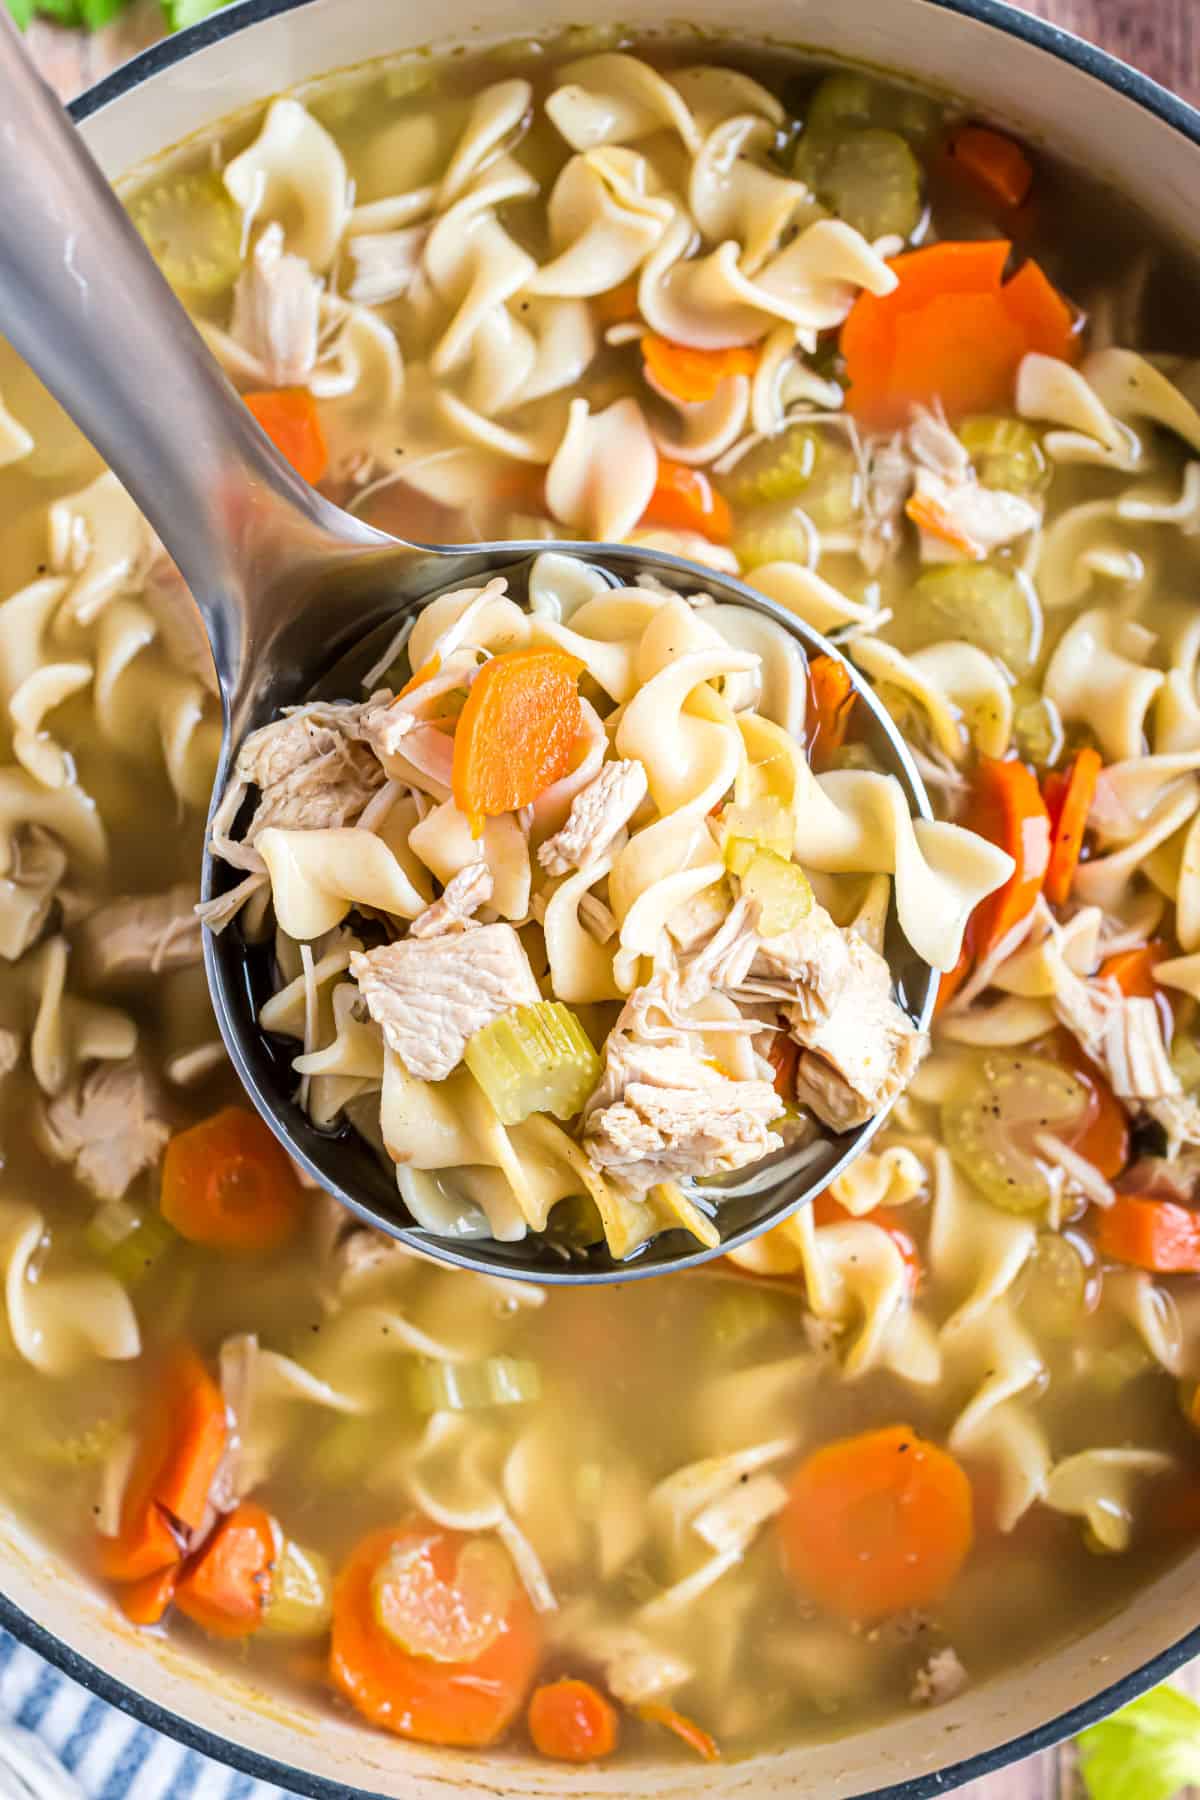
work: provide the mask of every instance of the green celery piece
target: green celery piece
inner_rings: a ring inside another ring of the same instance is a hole
[[[515,1008],[476,1033],[467,1044],[464,1060],[505,1126],[518,1124],[535,1112],[548,1112],[560,1119],[568,1119],[580,1110],[600,1079],[601,1063],[577,1016],[561,1002],[544,1001]]]
[[[454,1364],[422,1359],[412,1366],[409,1377],[409,1396],[415,1409],[423,1415],[448,1410],[466,1412],[495,1407],[525,1404],[538,1399],[541,1393],[541,1376],[537,1364],[529,1360],[495,1355],[482,1361]]]
[[[1079,1734],[1080,1769],[1090,1800],[1168,1800],[1189,1785],[1200,1782],[1200,1706],[1179,1690],[1165,1685],[1143,1695],[1113,1715]]]
[[[263,1615],[262,1630],[269,1637],[292,1638],[319,1637],[327,1630],[332,1613],[332,1577],[327,1558],[287,1540],[283,1545],[273,1570],[269,1596]]]
[[[760,910],[758,928],[764,938],[775,937],[795,928],[813,909],[813,892],[807,877],[796,864],[768,849],[758,849],[739,877],[742,895],[758,901]]]

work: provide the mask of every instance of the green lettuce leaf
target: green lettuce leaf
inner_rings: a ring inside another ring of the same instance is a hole
[[[199,22],[222,8],[230,0],[161,0],[169,28],[173,30],[183,29]]]
[[[128,0],[2,0],[20,28],[24,30],[35,16],[45,17],[67,27],[96,30],[110,23],[128,5]],[[196,23],[220,9],[230,0],[162,0],[163,12],[168,29],[177,30]]]
[[[1200,1781],[1200,1707],[1185,1694],[1166,1685],[1145,1694],[1105,1720],[1081,1733],[1078,1742],[1082,1777],[1091,1800],[1170,1800],[1182,1789]]]

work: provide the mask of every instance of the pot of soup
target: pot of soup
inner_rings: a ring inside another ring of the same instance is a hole
[[[262,1018],[312,1120],[391,1157],[404,1207],[435,1238],[545,1230],[566,1264],[600,1234],[620,1259],[672,1228],[711,1248],[722,1194],[813,1115],[835,1130],[892,1107],[873,1141],[811,1206],[732,1254],[655,1279],[579,1287],[463,1272],[366,1229],[304,1185],[240,1096],[208,1010],[194,904],[220,726],[210,664],[179,578],[112,475],[11,353],[0,359],[3,1190],[3,1622],[106,1698],[240,1768],[309,1795],[930,1794],[1065,1736],[1194,1655],[1200,1340],[1200,723],[1195,606],[1200,397],[1192,227],[1200,121],[1148,82],[1001,6],[907,1],[693,8],[687,22],[505,0],[437,19],[364,0],[251,0],[135,61],[76,105],[77,120],[162,268],[263,427],[308,479],[367,519],[448,540],[602,538],[691,557],[696,594],[598,592],[560,562],[536,569],[523,610],[498,593],[438,603],[372,675],[388,741],[362,729],[365,695],[272,726],[212,829],[239,880],[203,927],[250,933],[274,970]],[[704,568],[728,572],[839,644],[904,731],[937,821],[892,806],[850,687],[706,612]],[[563,686],[596,724],[554,770],[562,806],[468,804],[457,785],[464,736],[481,793],[527,755],[511,716],[544,720]],[[929,1040],[895,1012],[879,954],[890,912],[943,972]],[[557,686],[522,689],[486,740],[502,657],[549,656]],[[431,946],[457,974],[387,994],[389,968]],[[673,887],[641,938],[627,926],[653,880]],[[663,851],[670,791],[695,814]],[[364,837],[392,883],[362,876]]]

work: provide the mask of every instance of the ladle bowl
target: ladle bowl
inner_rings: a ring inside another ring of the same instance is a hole
[[[646,572],[670,588],[752,608],[788,630],[808,654],[842,655],[819,634],[738,581],[664,553],[613,545],[491,543],[466,547],[418,544],[385,535],[341,510],[308,485],[274,449],[215,362],[60,105],[31,67],[6,12],[0,9],[0,330],[91,440],[152,525],[191,591],[208,633],[221,695],[225,730],[215,792],[219,796],[238,744],[285,706],[312,696],[362,698],[354,670],[369,668],[379,632],[395,633],[406,617],[438,593],[507,572],[520,600],[520,577],[532,554],[556,550],[579,555],[626,586]],[[704,1191],[719,1198],[720,1244],[700,1250],[683,1231],[665,1232],[630,1259],[617,1263],[601,1245],[575,1254],[536,1234],[514,1243],[436,1236],[407,1216],[390,1170],[351,1128],[319,1132],[296,1102],[288,1048],[261,1031],[257,1011],[273,987],[267,953],[233,928],[205,940],[205,965],[221,1036],[251,1100],[296,1161],[350,1212],[429,1255],[467,1268],[545,1282],[582,1283],[621,1280],[692,1266],[753,1237],[810,1199],[861,1151],[883,1122],[882,1113],[854,1131],[786,1150]],[[867,743],[881,766],[895,774],[916,817],[932,817],[924,786],[895,724],[850,663],[845,664],[863,705]],[[932,1014],[938,975],[909,951],[891,918],[887,946],[899,1000],[920,1028]],[[229,873],[206,855],[201,888],[205,899],[222,890]]]

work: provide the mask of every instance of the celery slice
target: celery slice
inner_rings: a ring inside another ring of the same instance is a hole
[[[987,487],[1027,495],[1043,492],[1051,478],[1051,471],[1037,431],[1025,421],[1001,415],[975,415],[963,420],[958,436],[971,457],[981,481]]]
[[[196,171],[167,177],[135,198],[130,208],[131,218],[170,284],[194,299],[216,298],[232,285],[242,266],[242,218],[216,171]]]
[[[409,1374],[409,1395],[415,1409],[422,1414],[444,1411],[474,1411],[495,1407],[525,1404],[537,1400],[541,1393],[541,1375],[537,1364],[529,1360],[496,1355],[479,1362],[454,1364],[422,1359],[415,1363]]]
[[[937,130],[941,111],[934,101],[919,93],[889,84],[880,84],[855,71],[842,70],[825,77],[815,90],[806,110],[805,136],[821,135],[880,127],[899,132],[911,141],[921,141]]]
[[[1057,1339],[1069,1339],[1078,1334],[1086,1313],[1086,1271],[1081,1257],[1069,1241],[1055,1232],[1039,1233],[1034,1251],[1025,1264],[1014,1290],[1014,1298],[1035,1329]]]
[[[1043,767],[1056,765],[1064,745],[1064,733],[1061,720],[1056,708],[1036,688],[1024,683],[1017,683],[1013,691],[1013,740],[1022,759]]]
[[[600,1079],[601,1062],[576,1015],[563,1003],[546,1001],[516,1008],[478,1031],[466,1045],[465,1062],[504,1125],[516,1125],[536,1112],[548,1112],[558,1119],[568,1119],[578,1112]]]
[[[1028,675],[1036,659],[1037,620],[1034,601],[1015,575],[985,563],[959,564],[930,568],[918,578],[910,592],[905,620],[924,646],[949,638],[961,638],[997,657],[1017,677]]]
[[[792,809],[775,796],[765,796],[746,805],[732,804],[725,808],[720,821],[725,849],[726,866],[734,873],[741,874],[750,859],[739,852],[731,858],[732,845],[747,843],[753,848],[768,849],[785,858],[790,858],[794,844],[795,828]]]
[[[272,1572],[269,1596],[263,1614],[261,1629],[269,1637],[300,1638],[321,1636],[326,1629],[332,1614],[332,1582],[329,1564],[322,1555],[285,1540]]]
[[[794,863],[768,849],[758,849],[740,877],[741,893],[759,902],[760,911],[758,928],[763,938],[775,937],[798,926],[811,912],[813,904],[812,887],[803,871]]]
[[[129,1289],[135,1288],[155,1270],[178,1241],[178,1234],[156,1209],[152,1208],[139,1218],[138,1214],[122,1202],[99,1210],[85,1233],[85,1240],[89,1248],[122,1285]]]
[[[1056,1135],[1069,1134],[1086,1116],[1090,1102],[1087,1089],[1069,1070],[1038,1055],[996,1053],[985,1056],[953,1091],[943,1107],[942,1120],[945,1146],[964,1173],[996,1207],[1014,1213],[1035,1212],[1048,1204],[1053,1194],[1049,1177],[1032,1141],[1040,1131]]]
[[[922,174],[919,163],[905,139],[894,131],[871,127],[826,135],[806,133],[801,140],[796,160],[796,171],[824,206],[871,241],[893,234],[907,240],[916,229],[923,211]]]
[[[726,495],[735,506],[743,507],[794,499],[809,485],[825,447],[822,437],[813,427],[792,426],[781,435],[765,439],[739,460],[725,485]]]
[[[766,1292],[760,1287],[737,1284],[728,1287],[715,1297],[708,1315],[708,1321],[715,1347],[725,1354],[742,1349],[781,1322],[782,1311],[779,1297]]]

